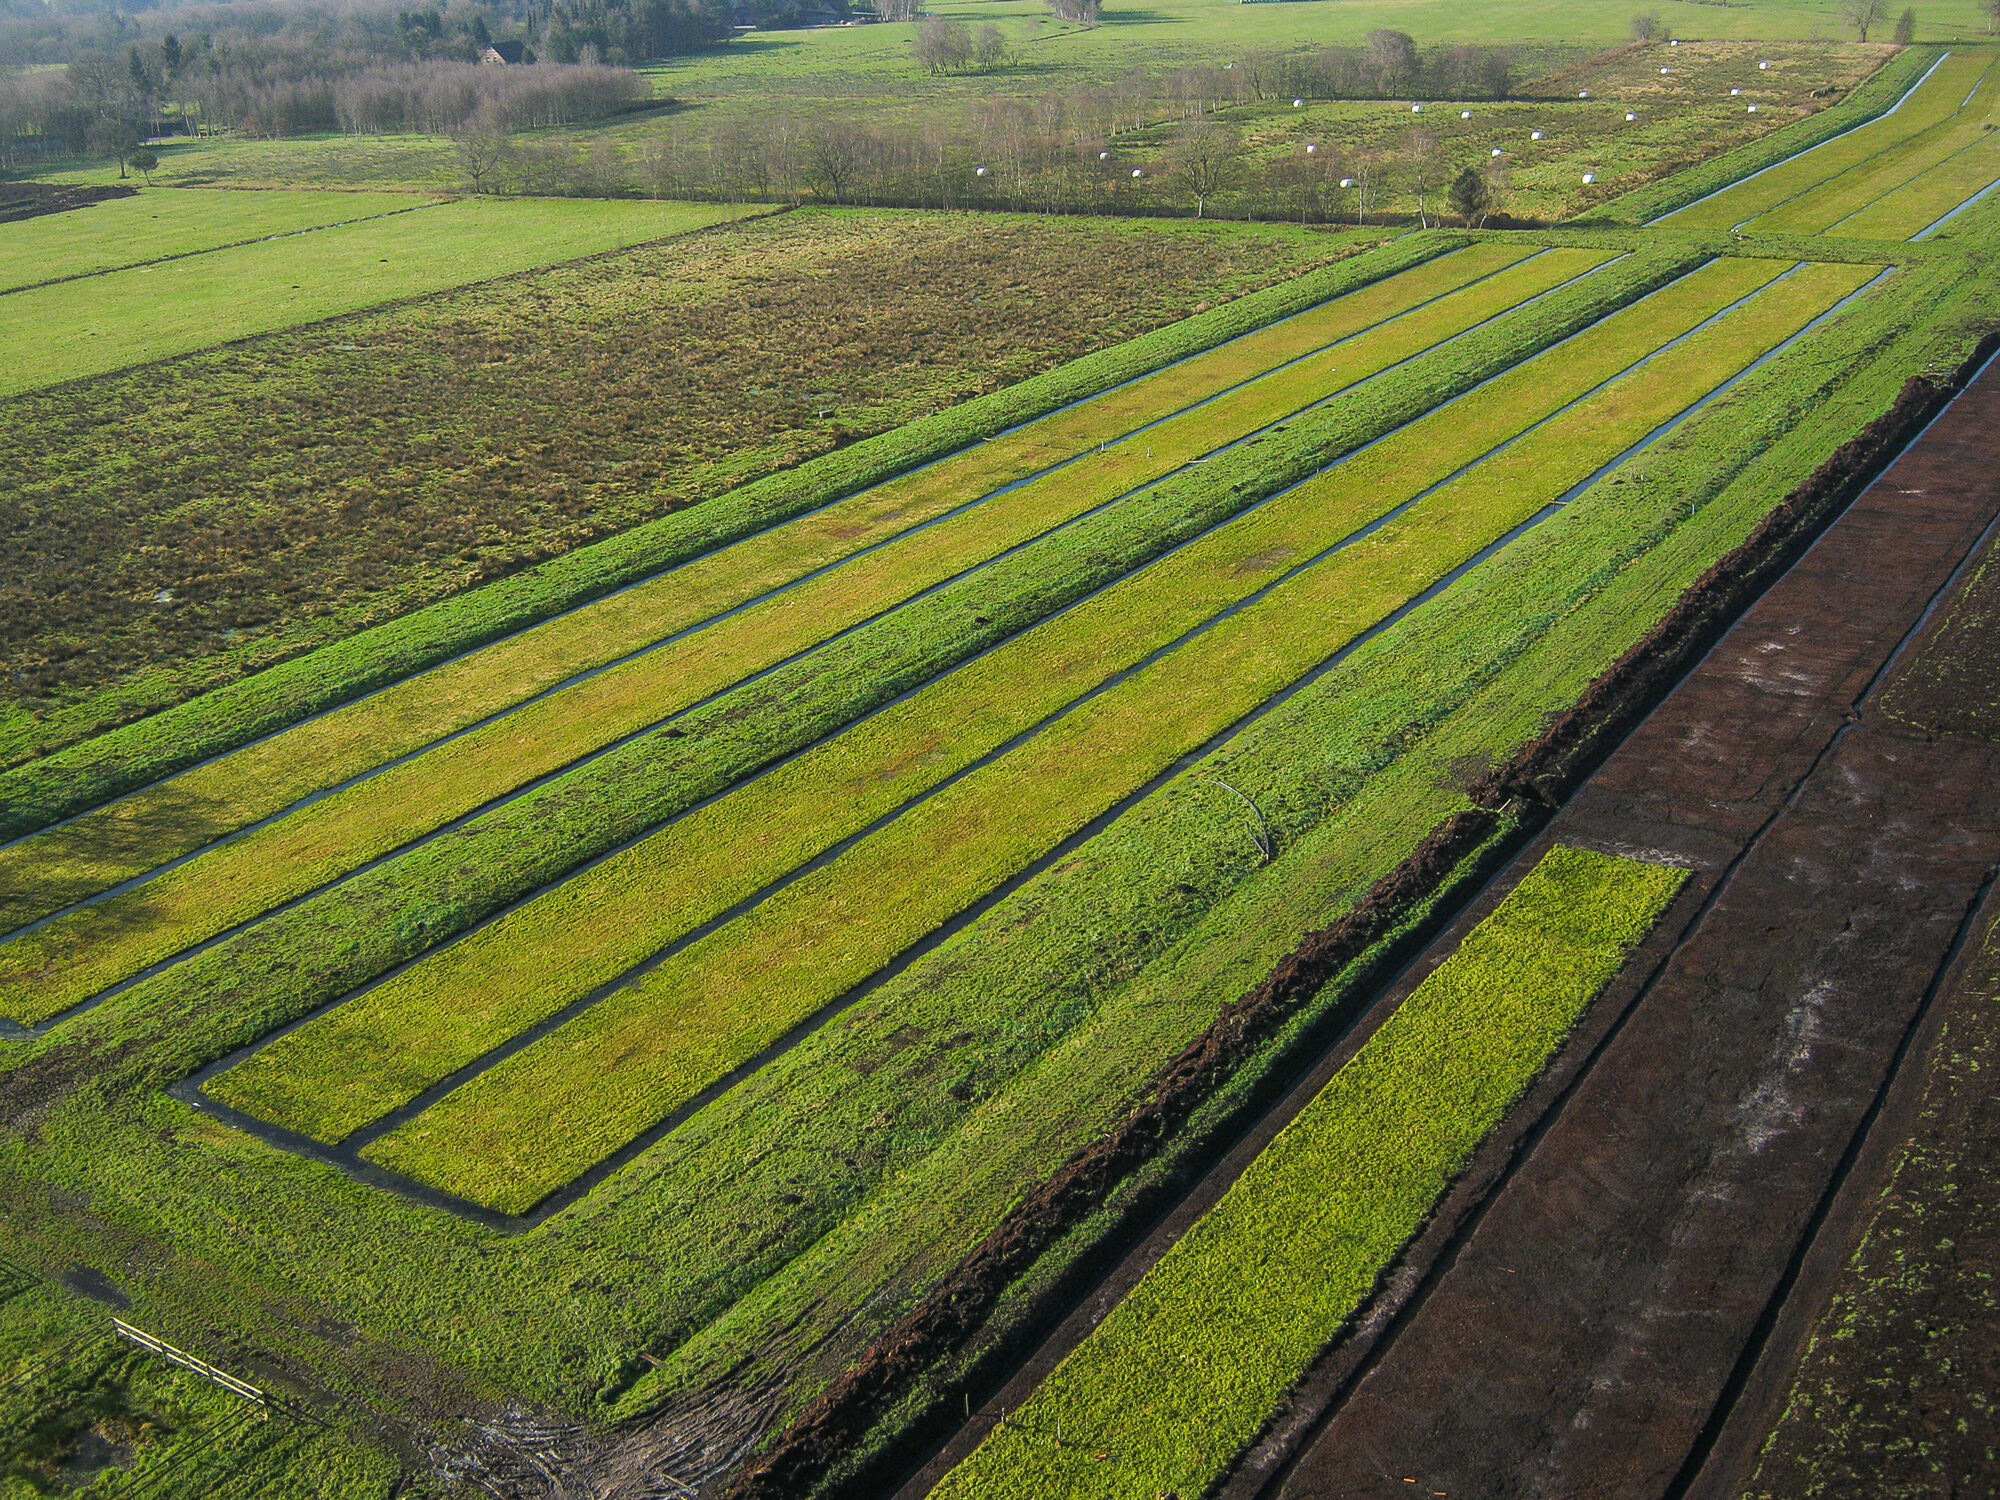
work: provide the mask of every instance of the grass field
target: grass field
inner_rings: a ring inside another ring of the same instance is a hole
[[[8,225],[0,233],[0,292],[54,279],[76,277],[364,219],[369,219],[428,206],[428,199],[377,193],[281,192],[210,193],[184,190],[143,188],[132,197],[105,201],[68,214],[48,215]]]
[[[138,876],[140,884],[0,943],[15,1019],[62,1018],[0,1044],[0,1194],[10,1207],[0,1285],[0,1380],[33,1368],[42,1427],[0,1456],[27,1485],[113,1443],[105,1490],[156,1470],[161,1493],[434,1494],[507,1469],[510,1431],[581,1484],[615,1461],[691,1487],[713,1483],[811,1401],[1247,991],[1467,804],[1467,785],[1536,734],[1917,372],[1952,367],[2000,314],[1989,265],[1996,199],[1907,244],[1978,188],[1983,143],[1951,134],[1974,79],[1947,64],[1853,156],[1852,135],[1732,191],[1766,214],[1817,193],[1827,240],[1681,223],[1355,240],[1277,229],[819,211],[782,215],[8,401],[8,464],[36,477],[29,554],[60,559],[8,618],[47,627],[19,685],[0,872],[12,924]],[[1402,1006],[1208,1218],[953,1483],[966,1493],[1110,1493],[1097,1451],[1136,1495],[1206,1484],[1326,1341],[1668,897],[1678,872],[1562,853]],[[1448,914],[1517,828],[1503,813],[1491,843],[1314,994],[1083,1207],[966,1338],[914,1368],[825,1479],[870,1494],[921,1419],[957,1412],[1133,1224],[1147,1221],[1378,988],[1429,909]],[[102,1344],[107,1307],[308,1407],[329,1424],[238,1435],[171,1376]],[[285,600],[234,657],[203,658],[229,607]],[[366,379],[315,344],[394,345]],[[1046,1426],[1098,1440],[1113,1398],[1118,1442],[1043,1451]],[[401,502],[312,508],[330,480]],[[1255,1253],[1313,1294],[1270,1299]],[[1813,116],[1749,148],[1826,139]],[[1217,1313],[1201,1362],[1170,1357]]]
[[[1560,349],[1487,390],[1501,417],[1461,404],[1379,446],[1325,483],[1298,490],[1292,517],[1268,510],[1177,556],[1141,585],[1148,592],[1227,605],[1273,583],[1269,594],[987,765],[714,933],[368,1148],[368,1157],[476,1200],[520,1211],[660,1119],[916,940],[1060,842],[1546,504],[1671,415],[1676,397],[1728,373],[1866,279],[1844,267],[1820,284],[1788,287],[1767,312],[1769,332],[1725,324],[1645,371],[1636,390],[1619,390],[1565,412],[1563,428],[1527,467],[1517,450],[1426,498],[1427,503],[1303,574],[1286,565],[1332,548],[1377,505],[1416,498],[1491,444],[1501,427],[1520,428],[1606,376],[1580,350]],[[1009,702],[1077,649],[1063,638],[1116,639],[1104,619],[1125,602],[1106,594],[1103,610],[1080,610],[1046,643],[1031,633],[1019,642],[1019,688],[999,665],[980,696]],[[1736,267],[1737,285],[1687,287],[1682,307],[1634,305],[1676,334],[1776,272]],[[893,736],[864,763],[894,765],[920,754],[942,770],[950,767],[935,730]],[[1614,368],[1653,340],[1616,324],[1592,333]],[[555,1099],[566,1100],[554,1139],[527,1147],[523,1111],[548,1119]],[[323,1097],[335,1080],[321,1065],[293,1085],[299,1098]],[[523,950],[541,951],[558,925],[530,924]],[[432,991],[406,1012],[426,1021],[444,1007]],[[1276,620],[1313,621],[1276,637]],[[923,727],[954,722],[942,705]],[[750,812],[737,829],[766,826]]]
[[[1328,1340],[1347,1322],[1478,1143],[1530,1081],[1675,895],[1687,872],[1559,847],[1548,854],[1383,1025],[1202,1218],[1016,1412],[933,1492],[942,1500],[1017,1495],[1132,1497],[1204,1493]]]
[[[1993,63],[1993,53],[1956,48],[1927,72],[1925,85],[1894,111],[1671,215],[1664,223],[1677,228],[1757,228],[1771,230],[1785,222],[1786,210],[1809,202],[1813,195],[1837,195],[1886,158],[1891,161],[1928,133],[1947,129],[1964,106],[1967,95],[1980,86]],[[1796,223],[1807,231],[1829,227],[1795,209]]]
[[[1127,443],[1129,452],[982,496],[950,462],[816,516],[807,542],[829,535],[860,544],[850,512],[874,506],[910,527],[945,500],[979,502],[977,511],[954,510],[950,526],[904,531],[851,566],[825,572],[826,558],[809,553],[774,575],[798,539],[766,536],[743,557],[714,553],[693,579],[678,573],[650,589],[677,609],[662,620],[659,602],[626,600],[647,623],[648,635],[606,643],[596,609],[537,632],[539,651],[559,650],[564,638],[613,658],[665,644],[534,702],[200,859],[12,944],[0,991],[32,984],[35,1009],[47,1015],[186,945],[313,887],[409,839],[641,730],[1123,494],[1420,349],[1427,343],[1605,261],[1604,254],[1553,251],[1516,279],[1476,280],[1519,256],[1518,250],[1468,252],[1469,263],[1413,273],[1415,285],[1308,315],[1222,352],[1241,361],[1263,344],[1280,370],[1231,390],[1208,358],[1191,361],[1119,393],[1176,407],[1215,398]],[[251,780],[228,758],[143,797],[4,852],[20,896],[9,912],[22,921],[177,855],[314,789],[297,778]],[[336,767],[334,778],[412,754],[405,702],[453,709],[452,730],[507,703],[445,695],[421,678],[386,702],[377,698],[256,748],[252,755],[300,766],[300,752],[325,736],[366,747],[366,756]],[[1132,418],[1092,404],[1057,416],[1070,435],[1117,442]],[[1431,303],[1443,326],[1400,319],[1349,347],[1338,334],[1392,313],[1399,298]],[[506,650],[489,648],[497,663],[462,660],[447,671],[458,682],[500,679],[519,691]],[[1331,342],[1342,368],[1307,372],[1292,364],[1304,349]],[[1454,280],[1474,280],[1460,314],[1430,300]],[[1031,448],[1047,438],[1031,427],[1001,442]],[[768,589],[808,574],[800,588],[771,598]],[[384,746],[369,734],[385,724],[402,734]],[[163,807],[180,813],[166,829],[158,827]],[[970,455],[983,468],[991,445]],[[129,858],[111,866],[107,848]]]
[[[0,339],[0,398],[482,280],[679,234],[736,217],[746,211],[725,206],[640,202],[465,199],[289,238],[218,249],[153,266],[139,266],[13,293]],[[0,244],[22,226],[0,226]]]

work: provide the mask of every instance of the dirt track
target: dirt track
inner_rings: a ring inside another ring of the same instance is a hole
[[[1296,1496],[1650,1496],[1737,1491],[1847,1250],[1840,1203],[1867,1200],[1887,1152],[1855,1154],[1945,969],[1967,932],[2000,853],[2000,749],[1954,719],[1942,730],[1873,712],[1885,671],[2000,508],[1991,434],[2000,430],[2000,365],[1992,367],[1754,608],[1555,819],[1520,869],[1550,840],[1663,855],[1695,867],[1689,925],[1629,1012],[1596,1018],[1616,1024],[1574,1084],[1488,1199],[1456,1234],[1355,1381],[1335,1371],[1319,1383],[1332,1409],[1291,1463],[1269,1446],[1229,1490]],[[1770,1466],[1759,1493],[1791,1493]]]

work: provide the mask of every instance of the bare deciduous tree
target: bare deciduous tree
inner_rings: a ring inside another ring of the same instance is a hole
[[[974,57],[974,44],[965,26],[934,14],[924,21],[912,43],[916,61],[932,74],[964,69]]]
[[[1186,194],[1194,199],[1198,218],[1205,217],[1207,200],[1228,185],[1236,170],[1242,148],[1240,134],[1232,128],[1213,121],[1198,121],[1184,128],[1177,138],[1168,160],[1169,178]]]
[[[1869,29],[1887,17],[1887,0],[1841,0],[1840,13],[1843,19],[1857,30],[1859,41],[1867,42]]]
[[[1411,189],[1416,199],[1420,224],[1426,228],[1431,227],[1431,199],[1438,186],[1438,175],[1442,168],[1439,142],[1435,134],[1425,129],[1413,129],[1406,137],[1402,154]]]
[[[498,191],[498,178],[511,153],[506,134],[482,123],[467,128],[455,137],[456,152],[460,171],[474,195]]]
[[[808,131],[800,143],[799,172],[806,185],[816,196],[840,204],[858,168],[861,155],[860,144],[853,129],[842,123],[824,123]]]
[[[976,68],[983,72],[991,71],[1004,66],[1010,61],[1011,51],[1006,35],[995,25],[989,23],[981,27],[975,39],[973,60]]]
[[[1414,39],[1402,32],[1389,29],[1375,29],[1367,34],[1370,61],[1377,75],[1377,87],[1384,98],[1398,93],[1415,79],[1419,71],[1419,57]]]

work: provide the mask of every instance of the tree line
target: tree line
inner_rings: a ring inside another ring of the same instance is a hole
[[[1443,132],[1418,127],[1366,151],[1327,142],[1304,142],[1278,154],[1252,154],[1236,126],[1201,112],[1176,119],[1178,104],[1159,97],[1148,111],[1108,90],[1078,90],[1029,100],[991,100],[955,121],[932,121],[901,128],[783,114],[694,131],[672,128],[628,156],[614,146],[518,141],[494,132],[468,131],[457,145],[463,184],[476,192],[595,196],[640,193],[657,198],[1034,212],[1216,216],[1322,223],[1382,221],[1390,204],[1397,220],[1485,222],[1506,209],[1510,185],[1504,164]],[[1150,117],[1136,133],[1118,128],[1136,114]]]

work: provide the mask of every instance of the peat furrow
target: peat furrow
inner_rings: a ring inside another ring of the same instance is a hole
[[[807,1494],[900,1398],[918,1374],[963,1347],[1008,1289],[1050,1245],[1098,1209],[1118,1183],[1157,1153],[1187,1117],[1303,1004],[1420,905],[1498,826],[1510,802],[1551,810],[1656,705],[1758,595],[1789,568],[1840,510],[1885,467],[2000,347],[1997,330],[1947,377],[1913,376],[1887,411],[1841,447],[1765,517],[1742,543],[1700,576],[1658,625],[1595,679],[1575,703],[1511,759],[1472,787],[1473,808],[1451,815],[1337,922],[1313,932],[1154,1076],[1140,1102],[1027,1196],[923,1298],[787,1425],[721,1492],[723,1500],[775,1500]],[[1511,843],[1527,838],[1543,819],[1524,821]]]
[[[1497,809],[1516,798],[1548,809],[1556,807],[1663,698],[1694,662],[1720,640],[1748,604],[1794,564],[1846,504],[1871,482],[2000,348],[2000,329],[1986,333],[1970,357],[1943,379],[1918,374],[1907,381],[1891,407],[1841,447],[1758,523],[1746,539],[1702,574],[1652,630],[1595,680],[1572,707],[1559,713],[1535,739],[1469,789],[1477,805]]]

